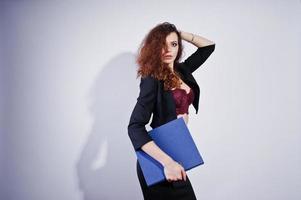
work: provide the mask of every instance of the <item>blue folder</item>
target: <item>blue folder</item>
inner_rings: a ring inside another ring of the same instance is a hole
[[[194,142],[189,130],[184,121],[183,117],[180,117],[160,126],[153,129],[149,131],[151,137],[159,148],[163,150],[166,153],[174,160],[183,166],[186,172],[187,171],[197,166],[204,164],[204,162]],[[148,186],[154,185],[165,180],[164,169],[162,165],[156,160],[142,150],[136,150],[136,155],[145,179]]]

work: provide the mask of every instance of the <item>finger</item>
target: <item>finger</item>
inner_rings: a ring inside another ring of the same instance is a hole
[[[186,174],[185,170],[182,170],[182,175],[185,182],[186,180]]]
[[[171,175],[168,179],[168,182],[171,182],[176,180],[176,178],[172,176]]]

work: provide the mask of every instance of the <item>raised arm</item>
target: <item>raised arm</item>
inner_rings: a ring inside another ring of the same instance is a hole
[[[203,37],[198,35],[182,31],[180,31],[181,38],[186,41],[196,46],[197,48],[198,49],[183,62],[184,66],[182,66],[188,69],[190,73],[192,73],[202,65],[212,53],[215,49],[215,44],[214,42]]]
[[[208,39],[198,35],[191,33],[179,30],[180,34],[182,39],[196,46],[197,47],[204,47],[206,46],[215,44],[214,42]]]

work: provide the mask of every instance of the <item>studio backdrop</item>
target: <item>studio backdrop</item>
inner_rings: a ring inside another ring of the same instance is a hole
[[[301,184],[301,124],[301,56],[301,4],[300,0],[222,1],[212,0],[168,1],[68,1],[35,1],[1,0],[0,5],[0,126],[0,200],[91,200],[118,199],[141,200],[142,196],[136,172],[136,158],[127,131],[130,114],[137,100],[139,89],[139,81],[136,77],[135,57],[139,46],[148,31],[157,24],[167,21],[176,25],[179,29],[206,37],[216,43],[215,51],[209,58],[194,74],[200,88],[199,114],[190,106],[189,126],[196,144],[202,153],[205,164],[187,172],[199,200],[299,200]],[[182,61],[194,52],[197,48],[184,41],[184,52]]]

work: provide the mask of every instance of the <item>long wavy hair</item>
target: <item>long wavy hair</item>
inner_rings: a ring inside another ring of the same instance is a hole
[[[168,65],[168,64],[163,62],[161,53],[163,48],[166,50],[167,49],[166,38],[170,33],[175,32],[178,37],[178,52],[176,57],[174,61],[174,68],[175,68],[178,63],[182,55],[183,47],[181,38],[180,34],[175,25],[168,22],[164,22],[159,24],[152,28],[143,40],[139,47],[136,59],[136,63],[138,64],[137,79],[139,76],[144,77],[149,75],[159,80],[164,80],[164,90],[168,90],[175,87],[180,87],[181,83],[179,79],[180,75],[174,70],[174,74]]]

